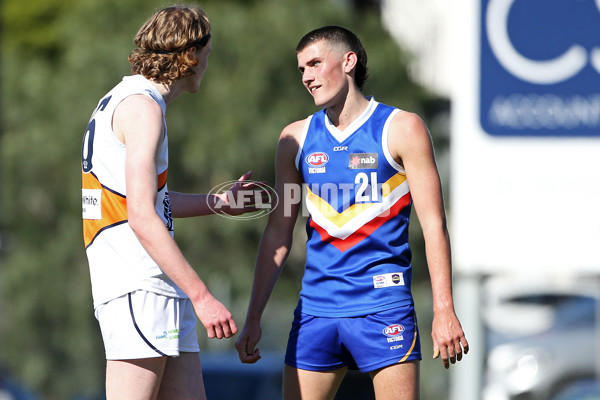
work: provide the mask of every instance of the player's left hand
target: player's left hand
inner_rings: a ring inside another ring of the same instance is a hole
[[[259,322],[252,323],[251,321],[246,321],[241,333],[237,340],[235,345],[241,362],[250,364],[255,363],[261,358],[260,350],[256,347],[262,334],[262,330]]]
[[[442,362],[445,368],[449,369],[450,363],[454,364],[462,359],[463,353],[467,354],[469,350],[469,346],[460,323],[454,312],[449,312],[435,313],[432,328],[433,350],[433,359],[437,358],[441,356]]]
[[[250,181],[252,170],[243,175],[226,191],[217,195],[219,197],[218,212],[233,216],[235,216],[268,208],[272,197],[267,184],[263,182]]]

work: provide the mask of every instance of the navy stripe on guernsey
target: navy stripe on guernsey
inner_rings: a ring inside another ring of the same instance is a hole
[[[93,244],[95,239],[104,231],[111,228],[121,225],[125,223],[128,223],[128,220],[123,220],[104,227],[99,230],[93,237],[90,243],[85,247],[86,249]]]
[[[328,119],[324,109],[307,118],[307,124],[297,157],[297,167],[305,184],[305,204],[311,216],[306,225],[307,236],[306,265],[300,295],[299,310],[307,314],[325,317],[349,317],[365,315],[412,303],[411,284],[411,252],[408,242],[408,227],[412,204],[405,171],[391,156],[387,146],[387,138],[391,119],[401,111],[371,99],[367,108],[343,133],[336,129]]]
[[[159,350],[146,338],[137,324],[134,313],[132,303],[132,297],[131,293],[128,293],[128,297],[130,312],[133,324],[136,330],[145,343],[153,350],[162,356],[168,356]]]

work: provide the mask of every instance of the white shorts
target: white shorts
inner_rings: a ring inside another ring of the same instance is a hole
[[[142,290],[138,290],[98,306],[95,311],[95,315],[99,323],[104,343],[107,360],[118,360],[148,358],[167,356],[178,356],[180,352],[200,352],[196,332],[196,315],[190,300],[169,297]]]

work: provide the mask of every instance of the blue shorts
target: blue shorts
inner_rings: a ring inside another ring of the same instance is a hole
[[[369,315],[357,317],[333,318],[311,316],[296,310],[289,337],[285,359],[286,364],[296,368],[313,371],[326,371],[346,367],[364,372],[368,372],[397,363],[421,359],[420,341],[414,306],[403,306]]]

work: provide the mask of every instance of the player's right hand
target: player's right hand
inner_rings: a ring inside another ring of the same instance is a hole
[[[256,346],[257,345],[262,333],[260,323],[253,327],[249,327],[246,323],[235,345],[241,362],[244,363],[255,363],[261,358],[260,351]]]
[[[210,339],[215,338],[219,339],[231,337],[237,333],[237,327],[233,319],[232,315],[225,306],[213,297],[210,296],[194,306],[197,315],[201,322],[207,330],[207,334]]]

